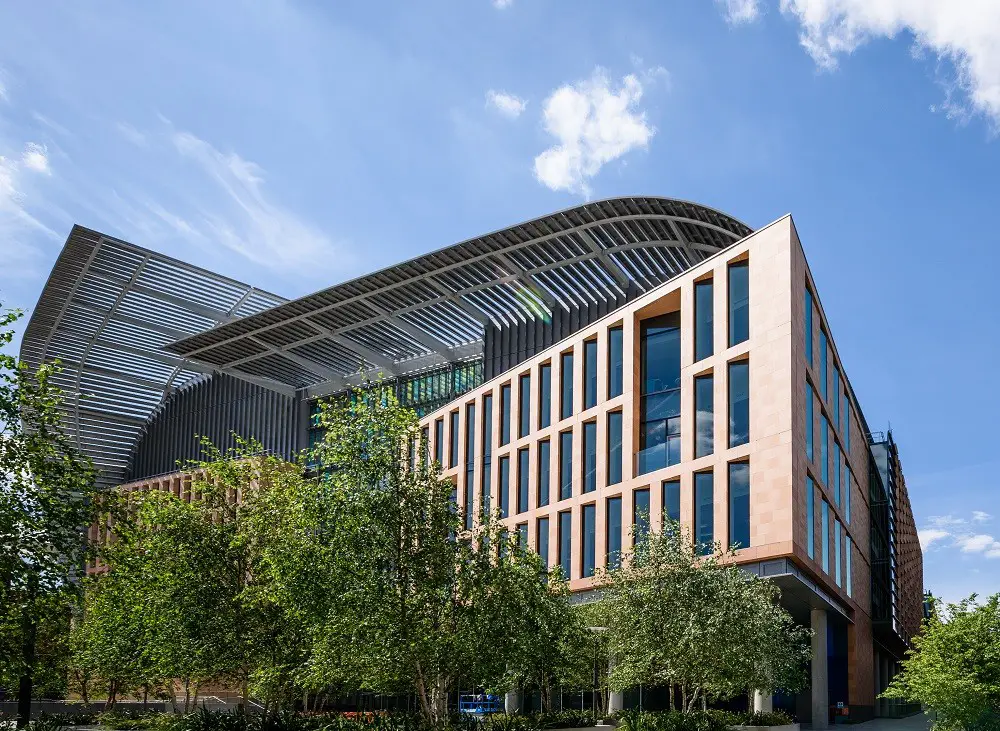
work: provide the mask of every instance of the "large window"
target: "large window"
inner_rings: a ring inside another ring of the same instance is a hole
[[[840,373],[838,368],[834,365],[833,370],[833,381],[831,402],[833,421],[835,428],[839,429],[840,425]]]
[[[573,454],[573,435],[572,431],[567,431],[559,434],[559,499],[564,500],[572,497]]]
[[[474,487],[475,443],[475,420],[476,408],[474,403],[466,404],[465,425],[465,445],[466,449],[465,460],[466,465],[465,476],[465,499],[466,503],[465,522],[466,529],[471,529],[473,523]]]
[[[839,520],[834,520],[834,579],[837,586],[841,586],[842,577],[841,574],[841,536],[842,528]]]
[[[607,549],[606,566],[610,569],[618,568],[621,561],[622,539],[622,499],[619,495],[608,499],[606,505],[606,545]]]
[[[695,283],[695,361],[701,360],[713,354],[713,284],[710,280]]]
[[[501,386],[501,403],[500,426],[501,430],[500,437],[500,445],[507,445],[510,441],[511,402],[511,384],[508,383]]]
[[[594,504],[582,505],[582,541],[582,577],[594,577],[596,565],[596,508]]]
[[[744,261],[728,265],[728,302],[729,306],[728,331],[728,343],[730,347],[749,339],[749,271],[748,262]]]
[[[714,549],[714,497],[713,472],[703,472],[694,474],[695,530],[695,540],[699,551],[706,555],[711,554]]]
[[[843,407],[842,411],[843,415],[843,424],[842,429],[846,453],[850,456],[851,450],[851,441],[850,437],[851,431],[851,415],[849,402],[849,398],[845,389],[843,397]]]
[[[842,465],[840,449],[838,444],[834,440],[833,447],[833,458],[832,462],[834,490],[834,502],[837,507],[840,507],[841,501],[841,479]]]
[[[483,435],[481,477],[481,512],[485,515],[492,512],[492,433],[493,423],[492,419],[493,405],[493,394],[486,394],[483,398],[482,431]]]
[[[829,533],[830,529],[829,522],[830,518],[829,515],[830,511],[829,504],[823,499],[821,509],[821,563],[823,571],[828,574],[830,569],[829,542]]]
[[[805,434],[806,432],[806,456],[809,461],[814,461],[814,392],[810,383],[806,382],[805,389],[806,415]]]
[[[529,483],[530,481],[529,450],[527,447],[518,450],[518,485],[517,512],[521,513],[529,510]]]
[[[851,505],[852,481],[850,469],[845,456],[843,467],[843,484],[844,506],[844,511],[845,521],[847,525],[851,525]]]
[[[560,355],[560,381],[561,385],[560,400],[560,418],[563,419],[569,418],[573,413],[574,383],[574,357],[572,352],[567,352]]]
[[[749,361],[743,360],[730,363],[728,367],[729,395],[729,448],[749,443],[750,425]]]
[[[673,313],[643,321],[640,334],[641,371],[640,439],[638,461],[638,473],[642,474],[680,462],[680,339],[679,314]]]
[[[584,403],[583,408],[588,409],[597,405],[597,373],[598,369],[597,340],[589,340],[584,342],[584,372],[583,376],[584,398]]]
[[[444,465],[443,457],[444,445],[444,418],[435,419],[434,426],[434,460],[440,465]]]
[[[526,550],[528,546],[528,523],[522,523],[517,526],[518,540],[517,546],[520,551]]]
[[[714,377],[710,374],[696,377],[694,381],[695,411],[695,458],[712,454],[714,447]]]
[[[807,554],[811,559],[815,559],[815,516],[814,512],[815,496],[815,488],[813,480],[809,477],[806,477],[806,540]]]
[[[544,567],[549,569],[549,517],[540,517],[537,523],[536,545],[538,554],[542,560]]]
[[[449,413],[450,429],[449,452],[449,465],[452,469],[458,466],[459,456],[459,413],[457,410]]]
[[[746,548],[750,546],[750,465],[746,463],[731,463],[729,467],[729,532],[730,548]]]
[[[821,427],[821,477],[825,487],[829,489],[830,484],[829,475],[829,422],[823,414],[820,421]]]
[[[662,482],[662,512],[664,521],[672,521],[676,523],[680,522],[680,480],[670,480]]]
[[[522,374],[519,379],[518,433],[518,437],[522,438],[528,435],[530,431],[530,421],[531,414],[530,407],[531,385],[530,374]]]
[[[623,394],[623,374],[624,370],[623,349],[623,329],[620,325],[608,329],[608,342],[609,348],[608,357],[609,361],[608,368],[608,399],[613,398]]]
[[[644,541],[649,532],[650,526],[650,494],[648,488],[633,491],[633,543],[636,545]]]
[[[804,335],[805,339],[805,350],[806,358],[811,366],[813,363],[813,299],[808,287],[805,291],[805,331]]]
[[[622,411],[608,412],[607,419],[607,485],[619,484],[622,480],[623,466],[622,439]]]
[[[500,518],[507,518],[509,514],[509,497],[510,475],[510,458],[507,454],[499,459],[498,481],[498,485],[500,509]]]
[[[538,451],[538,507],[549,505],[551,487],[550,482],[551,456],[550,441],[547,439],[539,442]]]
[[[820,390],[825,400],[829,401],[828,357],[828,340],[825,332],[820,328],[819,337],[820,359],[820,370],[819,374],[820,382]]]
[[[853,597],[852,567],[852,541],[849,535],[845,535],[845,584],[848,597]]]
[[[558,538],[559,544],[559,554],[558,558],[563,577],[568,581],[571,577],[572,537],[572,516],[570,511],[565,511],[558,514],[559,522],[558,526],[559,534]]]
[[[597,425],[595,421],[583,423],[583,475],[582,486],[584,494],[596,490],[597,484]]]
[[[539,427],[542,428],[548,427],[551,423],[551,364],[547,363],[539,366]]]

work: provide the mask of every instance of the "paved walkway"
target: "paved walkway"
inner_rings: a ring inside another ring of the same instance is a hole
[[[926,715],[922,713],[900,719],[879,718],[863,723],[837,726],[833,725],[829,726],[830,731],[929,731],[931,724],[931,719]],[[811,728],[811,724],[802,724],[803,729]]]

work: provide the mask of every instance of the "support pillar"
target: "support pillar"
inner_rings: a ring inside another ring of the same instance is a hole
[[[811,676],[811,695],[812,729],[826,729],[829,724],[828,673],[828,648],[827,611],[822,609],[811,609],[811,627],[814,633],[812,639]]]
[[[769,713],[773,711],[773,694],[769,692],[754,691],[753,702],[753,710],[756,712]]]
[[[522,693],[520,689],[512,689],[505,694],[505,712],[509,715],[515,715],[520,713],[522,709]]]
[[[618,711],[623,710],[623,693],[609,690],[608,699],[608,714],[609,716]],[[615,664],[614,658],[610,657],[608,665],[609,673],[609,678]]]

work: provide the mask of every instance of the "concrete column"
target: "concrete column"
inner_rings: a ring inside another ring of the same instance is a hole
[[[623,710],[623,693],[621,692],[609,691],[608,700],[608,714],[609,716],[617,711]],[[609,676],[614,667],[614,659],[612,656],[609,660]]]
[[[509,715],[514,715],[520,713],[522,708],[522,692],[518,689],[512,689],[505,694],[505,712]]]
[[[755,690],[753,700],[753,711],[758,712],[769,713],[773,711],[773,694]]]
[[[811,627],[814,633],[812,639],[811,682],[812,729],[818,729],[828,728],[829,723],[828,674],[828,661],[827,612],[822,609],[811,609]]]

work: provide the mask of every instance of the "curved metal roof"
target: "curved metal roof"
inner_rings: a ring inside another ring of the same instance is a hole
[[[591,202],[466,241],[185,338],[167,346],[169,351],[242,377],[270,377],[296,388],[323,386],[322,391],[333,390],[352,380],[360,367],[397,375],[481,354],[485,327],[489,322],[501,326],[550,317],[554,308],[568,309],[649,290],[753,232],[748,226],[722,213],[700,205],[672,199],[640,197]]]
[[[139,433],[152,412],[176,389],[214,369],[187,360],[165,349],[169,343],[234,319],[251,315],[284,303],[287,299],[80,226],[74,226],[53,268],[24,333],[19,355],[33,368],[58,357],[63,370],[54,380],[66,393],[64,427],[82,452],[91,458],[100,471],[100,483],[108,485],[120,484]],[[263,385],[288,392],[287,385],[250,377]]]

